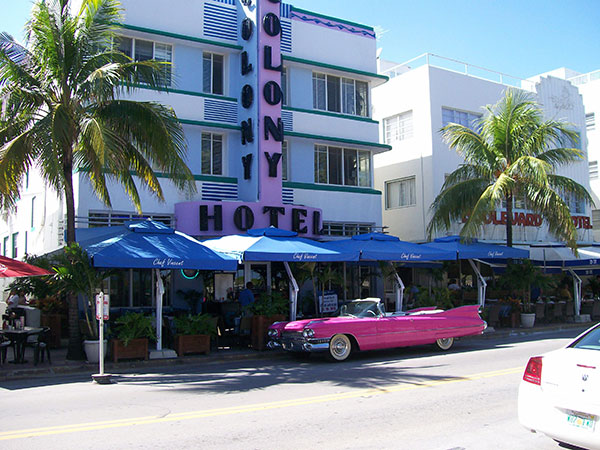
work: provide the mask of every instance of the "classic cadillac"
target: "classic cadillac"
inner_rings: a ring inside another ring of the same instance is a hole
[[[302,354],[308,354],[312,352],[328,352],[329,357],[336,361],[346,360],[354,350],[370,350],[429,344],[436,344],[442,350],[448,350],[456,337],[482,334],[487,325],[479,316],[479,305],[462,306],[445,311],[432,307],[415,309],[403,312],[386,313],[379,298],[368,298],[351,301],[342,305],[336,317],[301,320],[290,322],[277,322],[269,327],[268,335],[270,339],[268,346],[272,348],[282,348],[287,351]]]

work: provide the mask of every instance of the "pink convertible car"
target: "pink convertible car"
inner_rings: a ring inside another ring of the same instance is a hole
[[[478,314],[479,305],[464,306],[444,311],[432,307],[394,313],[385,313],[380,300],[375,298],[367,298],[349,302],[341,306],[338,316],[334,317],[274,323],[269,329],[268,333],[270,340],[268,344],[269,348],[282,348],[287,351],[298,353],[327,352],[332,359],[338,361],[346,360],[354,350],[371,350],[429,344],[435,343],[441,350],[447,350],[452,346],[454,338],[481,334],[487,325]]]

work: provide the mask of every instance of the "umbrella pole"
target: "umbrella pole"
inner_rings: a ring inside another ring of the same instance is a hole
[[[343,262],[343,284],[344,286],[343,291],[344,301],[347,301],[347,277],[346,268],[347,270],[346,262]]]
[[[288,262],[284,260],[284,265],[291,284],[290,289],[290,321],[295,321],[296,319],[297,305],[297,301],[299,289]]]

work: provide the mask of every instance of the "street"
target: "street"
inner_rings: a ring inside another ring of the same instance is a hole
[[[558,449],[557,445],[548,437],[530,433],[518,424],[516,410],[518,385],[529,357],[563,346],[581,330],[574,329],[526,336],[466,339],[460,341],[447,353],[438,352],[430,346],[355,354],[347,363],[331,363],[318,356],[299,362],[290,357],[213,364],[173,366],[138,375],[117,375],[113,385],[96,385],[81,375],[3,382],[0,387],[4,415],[0,427],[0,446],[4,449],[68,449],[167,448],[190,449],[344,448],[359,449]]]

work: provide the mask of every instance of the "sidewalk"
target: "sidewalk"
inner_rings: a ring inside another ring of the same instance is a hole
[[[208,355],[188,356],[171,359],[138,360],[126,361],[116,363],[106,360],[105,365],[105,373],[112,373],[116,374],[137,372],[145,369],[183,365],[204,364],[211,364],[230,361],[276,359],[286,356],[284,352],[276,351],[257,351],[250,348],[239,348],[226,348],[213,351]],[[23,364],[15,364],[8,362],[13,359],[12,349],[8,350],[6,363],[0,366],[0,382],[4,381],[57,375],[78,374],[89,374],[91,379],[92,374],[98,373],[98,363],[92,364],[82,361],[66,360],[67,349],[64,347],[51,350],[52,364],[45,361],[34,367],[32,349],[27,349],[26,354],[27,362]],[[598,322],[589,322],[587,323],[562,323],[537,325],[532,328],[497,328],[489,327],[483,335],[470,337],[467,339],[486,339],[537,334],[570,329],[579,329],[583,331]]]

